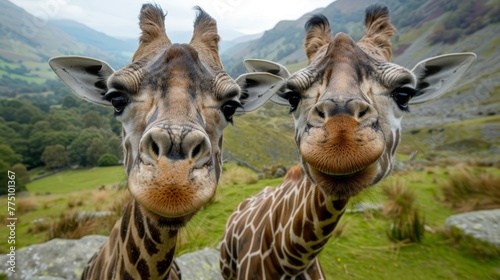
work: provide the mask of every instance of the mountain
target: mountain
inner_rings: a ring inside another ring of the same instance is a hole
[[[238,44],[243,43],[250,41],[255,40],[259,38],[263,35],[263,33],[246,35],[241,35],[241,33],[240,32],[240,36],[236,37],[237,38],[227,40],[223,38],[219,44],[220,52],[223,53],[234,46]]]
[[[112,37],[72,20],[50,20],[49,24],[53,25],[79,41],[80,42],[99,49],[111,54],[120,55],[130,58],[137,48],[138,44],[138,38],[120,39]]]
[[[404,136],[400,151],[407,153],[418,151],[422,157],[430,159],[449,159],[491,161],[498,162],[500,151],[500,100],[500,33],[500,5],[499,1],[419,0],[384,0],[391,12],[391,21],[398,29],[397,35],[393,38],[394,62],[410,68],[420,60],[445,53],[462,52],[473,52],[477,54],[478,59],[450,93],[440,99],[425,105],[413,106],[411,112],[403,121]],[[377,0],[337,0],[326,7],[306,14],[296,20],[281,21],[273,28],[264,32],[261,38],[238,44],[227,50],[222,55],[224,66],[234,78],[244,72],[241,62],[247,58],[261,58],[280,62],[292,72],[306,66],[306,57],[303,49],[304,33],[304,25],[313,13],[322,13],[329,19],[333,33],[345,32],[356,40],[361,38],[364,32],[364,9],[371,4],[380,2]],[[266,123],[284,123],[291,126],[291,116],[277,116],[278,106],[268,105],[266,109],[260,111],[258,119],[267,119]],[[291,132],[275,140],[273,147],[280,147],[286,144],[293,146],[288,140]],[[241,118],[251,124],[252,114]],[[242,139],[247,139],[252,135],[245,135],[243,130],[240,134]],[[265,153],[265,149],[259,149],[258,155]]]
[[[71,21],[45,21],[35,17],[8,1],[2,0],[0,4],[0,68],[1,86],[13,85],[16,80],[24,82],[40,84],[55,76],[49,68],[47,62],[50,57],[60,55],[81,55],[95,57],[105,60],[115,67],[123,67],[130,59],[131,43],[119,41],[75,22]]]

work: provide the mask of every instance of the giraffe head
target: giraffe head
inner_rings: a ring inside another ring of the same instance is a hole
[[[165,226],[176,228],[182,226],[203,206],[214,196],[221,169],[221,151],[223,139],[223,129],[232,121],[236,110],[259,107],[265,100],[241,94],[239,86],[223,69],[218,50],[219,37],[215,20],[200,8],[195,21],[193,35],[189,44],[172,44],[165,31],[164,19],[165,15],[160,7],[146,3],[142,8],[139,17],[142,34],[131,64],[115,72],[106,62],[95,59],[71,56],[51,58],[49,64],[62,81],[78,96],[90,102],[112,108],[115,116],[122,124],[123,149],[128,188],[133,198],[151,215],[158,218]]]
[[[475,54],[469,53],[446,55],[429,59],[421,62],[411,70],[390,62],[392,53],[390,39],[396,30],[389,20],[388,10],[385,6],[373,5],[366,10],[365,24],[366,30],[364,35],[357,43],[344,33],[332,34],[328,20],[322,15],[313,16],[306,24],[305,50],[308,60],[308,66],[291,75],[281,66],[275,63],[259,60],[246,60],[246,67],[249,72],[246,77],[276,93],[272,100],[280,104],[289,106],[295,122],[295,138],[301,157],[302,166],[309,178],[324,190],[327,194],[345,198],[355,195],[367,187],[375,184],[390,173],[396,149],[400,141],[401,131],[401,120],[404,114],[408,113],[410,104],[421,103],[441,96],[453,83],[459,79],[475,59]]]

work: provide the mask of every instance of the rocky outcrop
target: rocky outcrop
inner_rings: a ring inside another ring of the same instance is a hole
[[[182,276],[182,279],[195,280],[223,280],[220,270],[219,265],[219,250],[206,248],[206,249],[201,250],[179,256],[176,260],[180,268]]]
[[[500,209],[496,209],[494,210],[489,210],[469,212],[459,214],[451,216],[446,220],[446,228],[449,229],[453,227],[460,229],[464,234],[500,247]]]
[[[58,239],[54,239],[44,243],[23,248],[15,252],[15,272],[8,271],[9,263],[8,264],[9,256],[4,255],[0,257],[1,271],[7,274],[9,280],[75,280],[79,279],[84,268],[88,261],[107,239],[107,236],[89,235],[78,240]],[[182,274],[182,279],[187,280],[217,280],[222,279],[220,272],[218,259],[219,257],[219,251],[215,249],[206,249],[186,254],[176,258]]]
[[[87,262],[92,256],[101,246],[107,238],[106,236],[91,235],[93,236],[86,236],[79,240],[58,239],[54,239],[47,242],[23,248],[16,251],[15,260],[16,261],[15,272],[8,271],[6,266],[9,266],[7,256],[0,256],[0,262],[2,265],[2,269],[8,276],[8,280],[26,280],[30,279],[37,280],[69,279],[73,280],[80,279],[81,274]]]

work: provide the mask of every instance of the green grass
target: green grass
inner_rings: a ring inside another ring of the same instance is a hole
[[[346,213],[340,222],[345,228],[340,238],[331,239],[319,257],[327,279],[500,279],[500,259],[474,254],[453,242],[443,231],[445,219],[455,213],[437,201],[436,197],[440,195],[439,183],[444,180],[448,180],[448,169],[441,167],[429,167],[421,171],[396,173],[380,184],[390,184],[395,180],[404,180],[407,187],[415,191],[417,195],[416,207],[420,209],[425,218],[428,229],[421,244],[397,245],[390,242],[386,234],[390,222],[378,213],[364,214]],[[63,172],[31,183],[27,188],[32,192],[50,192],[59,194],[28,197],[36,203],[36,210],[18,216],[19,220],[18,232],[19,246],[26,246],[44,241],[46,237],[43,233],[33,234],[27,232],[32,225],[32,221],[39,218],[54,219],[64,212],[74,210],[107,210],[117,198],[116,190],[96,191],[97,186],[118,183],[123,180],[123,172],[121,167],[112,167]],[[214,248],[220,242],[227,218],[242,200],[256,193],[266,186],[277,186],[283,179],[270,179],[255,181],[253,173],[231,164],[226,164],[222,182],[213,201],[197,214],[180,234],[177,255],[209,247]],[[385,200],[379,187],[369,189],[359,196],[351,199],[350,204],[366,201],[370,202],[381,203]],[[82,205],[70,209],[69,205],[76,200],[83,200]],[[483,168],[488,172],[500,175],[499,169]],[[0,236],[6,236],[8,230],[0,226]],[[0,253],[4,253],[6,248],[0,247]],[[234,177],[242,178],[239,182]]]
[[[27,186],[28,191],[32,193],[47,194],[47,193],[54,194],[66,194],[77,191],[97,189],[104,184],[106,186],[114,184],[118,184],[126,180],[125,174],[123,166],[114,166],[112,167],[104,167],[87,169],[69,170],[31,182]]]

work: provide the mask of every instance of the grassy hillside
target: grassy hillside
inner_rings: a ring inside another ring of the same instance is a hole
[[[131,57],[137,48],[138,44],[138,39],[119,39],[111,37],[101,32],[91,29],[91,28],[77,22],[70,20],[52,20],[48,22],[71,36],[78,39],[81,42],[99,49],[114,55],[127,57]]]
[[[118,185],[126,180],[125,173],[123,166],[114,166],[112,167],[103,167],[86,169],[70,170],[64,171],[38,180],[34,181],[28,185],[28,191],[31,193],[44,195],[49,194],[66,194],[78,191],[87,190],[96,190],[102,186],[110,188],[114,185]]]
[[[265,108],[235,118],[234,125],[226,128],[224,132],[224,149],[225,155],[228,160],[242,160],[257,168],[270,167],[282,164],[289,166],[296,164],[299,158],[298,153],[293,140],[294,133],[292,116],[288,115],[288,108],[268,103]]]
[[[0,77],[2,81],[0,90],[4,90],[3,86],[8,85],[9,79],[17,79],[26,82],[41,84],[47,80],[56,77],[49,68],[47,62],[50,57],[60,55],[82,55],[100,58],[107,61],[113,65],[122,66],[129,60],[129,54],[124,55],[110,52],[105,48],[95,46],[77,38],[74,36],[92,36],[94,40],[102,42],[106,40],[106,35],[84,29],[80,24],[78,33],[69,34],[51,23],[35,17],[6,0],[0,2]],[[64,26],[59,22],[60,27]]]
[[[444,220],[455,212],[436,199],[442,196],[440,185],[448,180],[455,168],[426,167],[419,171],[396,173],[376,187],[368,190],[362,195],[351,200],[349,208],[354,210],[354,205],[362,202],[383,203],[387,200],[381,193],[381,186],[390,186],[400,182],[415,192],[417,197],[416,204],[425,218],[426,231],[422,243],[391,243],[387,237],[390,221],[375,210],[362,213],[345,213],[335,235],[319,256],[327,279],[496,279],[500,277],[499,270],[500,256],[491,253],[488,248],[480,243],[462,243],[454,241],[444,228]],[[106,169],[99,168],[78,172],[67,172],[42,179],[47,184],[29,184],[30,196],[16,199],[19,222],[17,229],[19,246],[25,246],[45,241],[50,233],[54,236],[57,223],[66,223],[80,211],[112,211],[115,215],[95,221],[88,221],[73,233],[73,238],[78,238],[83,234],[109,234],[110,227],[117,218],[123,202],[123,192],[106,185],[105,190],[96,190],[96,184],[90,181],[75,182],[80,189],[59,184],[82,178],[94,178],[101,182],[110,181],[108,174],[119,174],[118,168]],[[215,199],[195,217],[181,233],[177,250],[178,255],[208,247],[215,248],[219,243],[228,217],[242,200],[256,193],[266,186],[277,186],[282,179],[257,180],[257,175],[246,169],[227,163]],[[499,170],[491,168],[474,170],[500,176]],[[35,195],[36,190],[53,191],[51,195]],[[0,234],[6,236],[8,228],[1,226]],[[113,180],[117,183],[122,182],[119,175]],[[0,252],[5,253],[6,247],[2,245]]]

